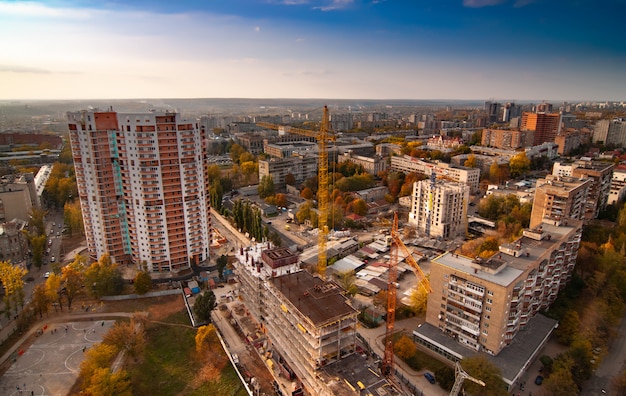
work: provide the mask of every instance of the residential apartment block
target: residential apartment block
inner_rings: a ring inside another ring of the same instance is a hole
[[[505,130],[495,129],[483,129],[482,136],[481,145],[484,146],[506,149],[517,149],[532,146],[534,138],[534,131]]]
[[[318,167],[317,156],[298,155],[285,158],[272,158],[264,160],[259,160],[259,180],[266,176],[271,176],[275,185],[280,186],[285,186],[285,178],[288,174],[292,174],[297,182],[302,182],[308,178],[317,176],[317,171]]]
[[[351,151],[338,156],[338,162],[341,163],[348,161],[362,166],[365,171],[373,175],[378,175],[379,172],[385,171],[388,167],[388,159],[384,157],[378,155],[370,156],[364,156],[356,155]]]
[[[608,120],[609,119],[599,120],[595,125],[592,140],[595,143],[613,144],[620,147],[626,147],[626,119],[622,118],[616,118],[618,119]]]
[[[589,143],[591,137],[590,133],[577,130],[572,130],[570,131],[566,131],[559,134],[555,137],[554,141],[558,146],[558,155],[568,155],[575,149],[584,144]]]
[[[592,184],[592,180],[587,178],[582,180],[573,177],[561,176],[547,175],[546,178],[537,180],[530,222],[530,228],[535,228],[543,223],[560,224],[564,224],[569,220],[583,220],[585,217],[585,209],[589,192]]]
[[[467,232],[467,206],[469,202],[469,186],[461,183],[437,180],[432,175],[431,180],[424,180],[414,183],[411,207],[408,219],[409,223],[417,227],[418,233],[432,238],[439,237],[446,239],[451,239],[465,236]]]
[[[407,155],[402,156],[392,156],[390,170],[402,172],[406,174],[413,172],[424,174],[429,176],[434,173],[437,177],[444,177],[454,181],[466,184],[470,187],[470,193],[475,193],[479,191],[479,187],[480,169],[462,167],[440,162],[429,162]]]
[[[26,231],[27,222],[22,220],[15,219],[8,222],[4,222],[0,224],[0,261],[8,261],[14,265],[19,265],[25,268],[29,254],[29,250],[24,231]]]
[[[210,233],[210,212],[204,148],[205,134],[198,129],[195,122],[181,119],[179,114],[170,112],[120,113],[113,111],[82,111],[67,114],[72,150],[89,256],[94,261],[107,252],[115,263],[140,265],[145,262],[150,272],[176,272],[189,267],[192,260],[198,263],[206,261],[209,257]]]
[[[522,122],[520,130],[525,131],[534,131],[534,137],[533,144],[534,146],[539,145],[545,142],[554,142],[554,140],[560,131],[561,121],[561,114],[537,113],[524,112],[522,116]]]
[[[31,172],[16,176],[12,175],[3,176],[0,180],[0,223],[11,221],[16,218],[23,221],[29,221],[31,209],[41,207],[34,176]]]
[[[606,202],[609,204],[615,204],[623,201],[626,196],[626,165],[617,165],[613,170],[613,176],[612,174],[611,184],[608,201]]]
[[[433,291],[428,300],[426,322],[440,330],[468,348],[496,355],[505,348],[539,311],[547,309],[555,300],[559,292],[571,279],[582,234],[582,222],[571,220],[567,226],[543,223],[532,229],[524,230],[522,237],[507,245],[500,246],[499,252],[487,259],[471,258],[447,252],[432,260],[430,279]]]
[[[569,176],[580,179],[590,178],[592,181],[588,194],[585,209],[585,220],[589,220],[597,218],[600,212],[606,208],[608,201],[611,185],[611,181],[615,164],[608,162],[594,161],[589,158],[584,157],[572,163],[556,162],[553,167],[553,175],[560,176]]]

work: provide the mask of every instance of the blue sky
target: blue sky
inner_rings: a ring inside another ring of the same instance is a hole
[[[77,0],[33,2],[0,0],[0,99],[185,98],[204,97],[251,98],[446,99],[544,100],[626,100],[626,20],[626,0],[404,0],[311,0],[99,1]]]

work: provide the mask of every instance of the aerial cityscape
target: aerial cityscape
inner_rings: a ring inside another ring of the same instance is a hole
[[[621,69],[626,53],[619,17],[626,9],[621,1],[554,3],[541,0],[447,0],[430,4],[384,0],[283,0],[215,2],[95,2],[82,0],[26,2],[0,0],[0,84],[0,387],[6,395],[423,395],[626,395],[626,81]]]

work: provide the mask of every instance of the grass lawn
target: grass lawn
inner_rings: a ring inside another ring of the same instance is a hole
[[[180,311],[169,316],[161,321],[174,325],[149,323],[146,330],[147,341],[143,358],[136,365],[131,362],[128,368],[132,383],[133,394],[138,395],[208,395],[243,396],[247,394],[244,388],[231,365],[227,362],[214,370],[206,370],[205,361],[197,356],[195,348],[195,340],[196,330],[188,327],[189,321],[185,312]],[[211,345],[211,350],[225,356],[220,344]]]

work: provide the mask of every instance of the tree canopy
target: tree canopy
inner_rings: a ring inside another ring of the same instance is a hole
[[[201,320],[210,323],[211,321],[211,313],[217,304],[216,303],[216,298],[212,290],[208,290],[196,297],[196,301],[193,308],[195,315]]]

